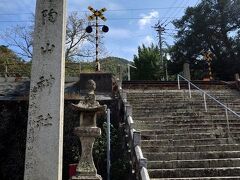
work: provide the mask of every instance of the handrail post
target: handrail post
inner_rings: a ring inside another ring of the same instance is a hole
[[[111,139],[110,134],[111,134],[110,131],[110,109],[107,109],[107,180],[110,180],[110,171],[111,163],[110,154],[111,150],[110,147],[111,149],[110,144]]]
[[[192,98],[191,93],[191,91],[190,82],[188,82],[189,93],[189,97]]]
[[[180,79],[179,75],[177,75],[178,87],[179,91],[180,89]]]
[[[203,96],[204,100],[204,105],[206,113],[208,111],[207,107],[206,98],[206,94],[205,92]]]
[[[230,129],[229,124],[228,111],[226,107],[225,109],[226,118],[227,122],[228,134],[228,139],[230,136]]]

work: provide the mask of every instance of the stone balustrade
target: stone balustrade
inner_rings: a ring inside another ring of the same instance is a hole
[[[135,174],[136,178],[136,179],[143,180],[150,180],[147,169],[147,160],[148,159],[144,158],[141,148],[141,132],[134,129],[134,122],[132,116],[132,107],[127,101],[126,93],[122,92],[120,94],[123,102],[124,104],[124,113],[125,123],[126,127],[125,128],[126,136],[128,143],[127,143],[129,150],[131,158],[132,164],[132,172]]]

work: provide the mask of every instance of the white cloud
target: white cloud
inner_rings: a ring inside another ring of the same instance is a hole
[[[151,24],[154,18],[158,18],[159,16],[159,12],[157,11],[151,11],[150,13],[146,15],[146,14],[141,15],[142,17],[138,22],[140,29],[144,29],[144,28],[146,25]]]
[[[153,42],[154,44],[154,39],[149,35],[145,36],[145,37],[141,42],[141,44],[143,44],[147,46],[150,46]]]

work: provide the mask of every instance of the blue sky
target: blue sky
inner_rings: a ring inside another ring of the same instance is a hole
[[[108,25],[110,30],[105,35],[104,42],[109,56],[115,56],[125,58],[129,60],[133,60],[133,55],[137,53],[137,47],[143,43],[148,45],[152,43],[157,44],[158,41],[157,32],[151,27],[159,21],[165,25],[166,30],[163,36],[165,41],[170,45],[174,43],[172,36],[176,33],[173,25],[169,22],[172,20],[181,17],[184,13],[186,7],[191,6],[195,6],[200,0],[68,0],[68,13],[75,11],[82,13],[90,13],[87,8],[89,5],[96,9],[107,8],[107,10],[104,14],[108,21],[101,23]],[[18,24],[23,25],[28,24],[32,17],[31,13],[34,13],[36,0],[0,0],[0,33],[10,27]],[[0,44],[4,44],[4,41],[0,40]]]

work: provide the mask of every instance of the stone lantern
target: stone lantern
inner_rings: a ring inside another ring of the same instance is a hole
[[[106,105],[100,105],[98,101],[96,101],[95,92],[94,92],[96,88],[96,84],[93,80],[89,80],[87,83],[87,89],[88,91],[86,96],[85,97],[84,101],[81,101],[77,104],[72,104],[72,105],[75,110],[80,112],[80,127],[76,127],[74,130],[75,135],[76,135],[80,138],[82,150],[81,156],[76,171],[76,175],[70,178],[73,180],[84,180],[82,179],[89,180],[100,180],[102,179],[100,175],[98,175],[93,160],[92,152],[93,146],[95,139],[101,135],[101,129],[97,127],[96,126],[96,118],[98,113],[104,113],[106,110]]]

